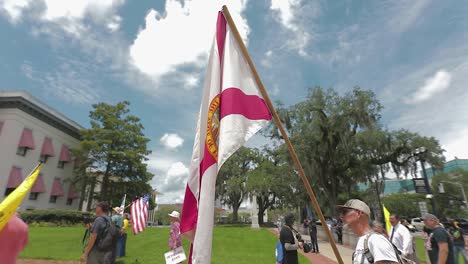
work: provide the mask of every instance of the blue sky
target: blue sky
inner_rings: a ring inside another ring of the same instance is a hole
[[[451,1],[300,1],[296,0],[188,1],[142,1],[108,0],[92,1],[24,0],[20,1],[0,0],[0,89],[21,89],[27,91],[85,127],[89,124],[88,114],[93,103],[104,101],[110,103],[126,100],[131,101],[131,112],[141,118],[146,134],[151,140],[149,147],[153,152],[149,161],[149,168],[155,175],[152,185],[165,194],[160,197],[160,202],[181,202],[188,172],[206,62],[214,31],[217,12],[223,4],[227,4],[248,47],[262,79],[273,100],[281,100],[288,105],[301,101],[310,86],[333,87],[343,94],[356,86],[373,90],[384,105],[383,122],[390,129],[406,128],[424,135],[437,137],[447,151],[448,161],[454,157],[467,158],[468,136],[468,57],[468,5],[461,5]],[[266,141],[257,135],[249,145],[262,145]]]

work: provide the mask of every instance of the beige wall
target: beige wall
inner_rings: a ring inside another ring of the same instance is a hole
[[[0,200],[4,199],[4,194],[11,168],[14,166],[21,167],[23,179],[28,176],[32,169],[37,165],[45,136],[50,137],[52,140],[55,156],[48,158],[47,162],[43,165],[42,172],[46,189],[46,192],[39,194],[38,199],[33,201],[29,200],[29,193],[25,198],[20,207],[21,210],[32,209],[78,209],[79,199],[74,199],[72,205],[66,205],[66,201],[68,196],[69,184],[66,180],[71,178],[73,174],[73,162],[66,163],[63,169],[57,167],[59,157],[62,145],[63,143],[70,148],[78,146],[79,140],[20,110],[15,108],[9,109],[0,109],[0,119],[4,124],[0,134]],[[24,127],[32,130],[35,146],[35,150],[28,150],[26,156],[20,156],[16,154],[18,144]],[[53,182],[55,177],[61,178],[63,184],[64,196],[58,197],[56,203],[49,203],[50,194]]]

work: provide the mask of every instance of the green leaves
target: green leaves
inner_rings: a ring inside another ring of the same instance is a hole
[[[86,160],[86,164],[99,172],[97,174],[101,184],[101,191],[98,195],[98,199],[111,201],[114,204],[120,204],[120,200],[126,192],[130,192],[135,198],[145,194],[147,192],[151,191],[151,186],[147,183],[154,176],[148,172],[145,163],[146,157],[152,152],[146,148],[149,139],[144,136],[143,131],[143,127],[138,117],[131,115],[128,108],[130,104],[127,100],[113,105],[105,103],[93,104],[93,111],[89,112],[91,129],[85,129],[81,131],[82,137],[81,145],[75,152],[80,152],[82,157]],[[118,187],[119,183],[124,183],[122,186]]]

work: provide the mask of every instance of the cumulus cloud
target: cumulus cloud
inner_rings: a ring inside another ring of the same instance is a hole
[[[114,15],[117,8],[124,4],[124,0],[103,0],[97,1],[91,0],[71,1],[49,0],[43,0],[38,3],[32,0],[5,0],[0,2],[0,7],[7,15],[13,24],[20,20],[22,16],[29,14],[42,22],[55,24],[60,27],[66,32],[77,37],[88,31],[88,29],[84,21],[84,17],[90,17],[96,24],[106,25],[111,31],[118,28],[121,20]],[[43,7],[38,11],[28,13],[32,4]]]
[[[407,103],[418,103],[426,101],[430,99],[435,95],[445,90],[450,86],[452,79],[452,74],[444,70],[438,70],[435,75],[425,80],[425,84],[419,88],[413,95],[411,99]]]
[[[149,166],[150,170],[155,174],[151,182],[152,186],[162,193],[158,199],[159,203],[179,203],[183,201],[184,193],[185,188],[188,177],[189,170],[181,161],[176,161],[165,165],[168,165],[165,170],[158,170],[154,171],[151,166]]]
[[[0,10],[7,15],[11,23],[17,23],[21,18],[21,16],[23,12],[23,10],[29,7],[32,0],[2,0],[4,1],[0,1]]]
[[[160,140],[160,141],[167,149],[174,150],[183,145],[184,139],[182,138],[177,134],[169,134],[167,133],[162,136]]]
[[[306,49],[309,43],[313,38],[314,23],[313,22],[320,14],[320,6],[318,2],[306,2],[298,0],[272,0],[270,8],[274,13],[274,16],[277,21],[293,34],[293,36],[287,40],[287,46],[291,49],[296,50],[300,56],[308,57]]]
[[[161,14],[157,11],[152,9],[147,15],[145,19],[145,27],[138,34],[130,48],[130,62],[142,72],[156,79],[172,71],[178,66],[190,63],[196,63],[202,56],[207,54],[214,34],[217,11],[221,9],[223,3],[228,1],[186,1],[183,3],[177,0],[167,0],[165,6],[165,12]],[[229,7],[234,20],[242,37],[246,39],[249,31],[248,22],[239,15],[245,8],[247,0],[231,1]]]

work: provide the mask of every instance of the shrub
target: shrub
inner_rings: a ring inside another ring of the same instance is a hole
[[[21,218],[26,222],[30,224],[33,223],[40,223],[42,224],[47,223],[56,225],[61,226],[66,226],[76,224],[80,224],[84,223],[93,217],[90,213],[73,210],[30,210],[21,213]]]

